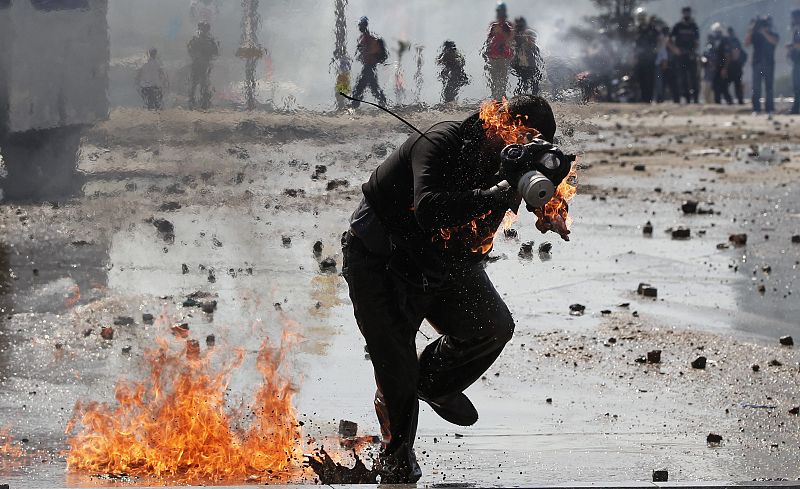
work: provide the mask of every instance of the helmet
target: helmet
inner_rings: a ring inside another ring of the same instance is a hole
[[[506,13],[507,11],[507,7],[505,3],[506,2],[500,1],[497,3],[496,10],[496,11]]]
[[[724,29],[723,25],[719,22],[715,22],[715,23],[711,25],[710,30],[713,34],[722,34],[724,30]]]
[[[359,26],[364,26],[368,25],[369,21],[368,17],[366,16],[362,16],[359,21]]]

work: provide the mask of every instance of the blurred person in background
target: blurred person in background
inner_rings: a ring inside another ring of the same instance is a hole
[[[511,65],[512,71],[518,79],[518,84],[515,90],[515,95],[529,94],[530,95],[538,95],[540,83],[543,75],[541,69],[542,65],[540,51],[536,43],[536,33],[528,27],[527,20],[523,17],[518,17],[514,23],[513,59]]]
[[[210,79],[213,61],[219,54],[219,45],[217,40],[212,36],[210,23],[202,22],[198,24],[198,32],[188,44],[188,50],[191,60],[189,91],[189,105],[190,109],[200,108],[204,110],[210,108],[213,91]],[[197,97],[198,87],[200,100],[198,106]]]
[[[649,104],[653,102],[657,73],[656,59],[658,56],[660,34],[657,25],[657,18],[653,16],[648,17],[642,8],[637,15],[638,23],[634,54],[635,58],[635,73],[636,79],[639,89],[639,101]]]
[[[730,106],[734,103],[729,90],[730,80],[729,76],[730,70],[731,45],[727,36],[727,32],[718,21],[711,26],[710,45],[712,56],[712,84],[714,95],[714,103],[721,104],[723,97]]]
[[[158,53],[156,48],[150,48],[148,55],[148,61],[136,71],[136,83],[147,110],[161,110],[163,107],[163,95],[165,90],[168,89],[168,79],[157,57]]]
[[[789,58],[793,65],[793,69],[792,73],[794,93],[794,102],[791,111],[792,114],[800,114],[800,8],[792,11],[791,17],[792,27],[792,42],[787,45]]]
[[[728,82],[733,84],[735,95],[739,105],[744,105],[744,92],[742,79],[743,75],[743,69],[746,64],[748,57],[746,52],[732,27],[728,27],[728,46],[730,50],[728,60]]]
[[[491,97],[498,101],[505,97],[507,88],[509,71],[513,55],[512,46],[514,33],[512,24],[508,20],[507,8],[505,2],[499,2],[496,8],[496,20],[490,24],[489,30],[484,47],[483,55],[486,62],[485,69],[487,75]]]
[[[670,33],[670,29],[665,25],[660,28],[657,51],[655,62],[656,67],[655,96],[657,103],[663,103],[666,99],[668,89],[671,96],[677,97],[677,85],[674,72],[672,68],[672,62],[674,47],[671,42]]]
[[[356,83],[352,96],[357,99],[362,99],[365,89],[369,88],[379,104],[385,106],[387,102],[386,97],[383,91],[380,87],[377,76],[377,65],[385,62],[388,58],[388,52],[383,39],[372,34],[369,29],[369,20],[366,16],[362,16],[358,26],[361,34],[359,38],[356,50],[356,59],[362,63],[362,71]],[[359,101],[353,101],[352,107],[357,109],[360,105]]]
[[[441,69],[439,76],[439,80],[443,83],[442,96],[442,101],[446,104],[455,102],[461,87],[466,86],[469,82],[469,78],[465,71],[465,58],[459,51],[454,41],[448,40],[443,43],[440,53],[437,58],[436,63]]]
[[[672,41],[678,53],[676,57],[676,73],[681,94],[688,103],[699,103],[699,89],[700,81],[699,76],[697,51],[700,40],[699,28],[693,18],[691,6],[682,8],[683,19],[673,27],[671,34]]]
[[[772,18],[769,16],[757,18],[753,20],[745,38],[745,46],[752,46],[753,50],[752,61],[753,81],[752,102],[754,114],[761,114],[761,108],[762,83],[764,88],[765,104],[765,110],[769,116],[774,112],[774,86],[775,64],[775,50],[779,40],[779,35],[774,32]]]

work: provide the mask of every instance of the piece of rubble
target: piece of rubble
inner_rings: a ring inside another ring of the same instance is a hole
[[[326,273],[335,273],[336,271],[337,263],[333,257],[329,257],[324,259],[319,263],[320,271]]]
[[[644,296],[653,298],[657,297],[658,293],[658,289],[647,283],[640,283],[637,289],[637,293]]]
[[[130,346],[126,346],[122,348],[121,351],[123,354],[128,355],[131,353],[132,349],[132,347]]]
[[[793,346],[794,342],[792,336],[784,336],[779,339],[780,344],[786,346]]]
[[[655,470],[653,471],[652,480],[654,482],[668,482],[668,472],[665,468],[661,470]]]
[[[662,351],[660,350],[654,350],[647,353],[647,363],[656,364],[661,363],[661,355]]]
[[[766,287],[764,284],[760,284],[757,288],[758,292],[763,295],[764,294],[766,293]]]
[[[316,241],[313,246],[313,253],[315,257],[320,257],[322,253],[324,247],[322,242],[320,241]]]
[[[174,243],[175,238],[174,229],[174,225],[169,221],[165,219],[160,218],[158,219],[153,219],[152,223],[161,237],[165,242],[170,244]]]
[[[800,406],[798,406],[791,408],[788,412],[790,413],[788,414],[796,415],[794,416],[800,415]]]
[[[693,369],[704,369],[706,368],[707,358],[703,356],[698,357],[698,358],[691,362],[691,365]]]
[[[184,275],[189,273],[189,268],[187,264],[183,264],[181,265],[182,273]]]
[[[691,236],[691,232],[690,228],[680,226],[677,228],[673,229],[671,233],[672,239],[689,239]]]
[[[214,334],[210,334],[206,336],[206,343],[207,347],[214,347],[216,339]]]
[[[180,209],[182,207],[180,203],[172,201],[168,202],[164,202],[158,209],[159,211],[164,212],[169,212],[174,211]]]
[[[217,302],[216,300],[212,300],[210,301],[206,301],[200,304],[201,309],[204,313],[208,314],[212,314],[217,308]]]
[[[315,170],[311,177],[313,181],[314,180],[317,180],[324,176],[327,172],[327,166],[325,165],[315,165]]]
[[[126,316],[119,316],[114,319],[113,324],[116,326],[130,326],[135,324],[135,322],[134,318]]]
[[[544,242],[539,246],[538,251],[541,254],[549,254],[552,250],[553,245],[549,242]]]
[[[651,236],[653,233],[654,228],[653,227],[652,223],[650,221],[646,221],[648,222],[643,226],[643,234]]]
[[[142,322],[147,325],[150,325],[154,324],[154,315],[149,313],[143,313],[142,316]]]
[[[295,198],[298,197],[303,197],[305,194],[305,190],[301,189],[285,189],[284,192],[285,195],[291,197]]]
[[[791,237],[791,242],[795,244],[800,244],[800,235],[795,235]]]
[[[719,243],[716,245],[716,249],[718,250],[722,250],[729,249],[730,247],[730,245],[726,243]]]
[[[341,187],[349,187],[349,182],[345,179],[334,179],[327,182],[326,189],[328,191],[332,191],[337,189]]]
[[[748,238],[747,234],[743,233],[739,233],[741,234],[733,234],[729,236],[729,241],[732,243],[736,246],[745,246],[747,243]]]
[[[114,335],[114,330],[112,327],[108,326],[106,327],[102,327],[100,336],[105,340],[112,340]]]
[[[525,259],[531,259],[533,255],[533,248],[534,244],[533,240],[528,242],[522,243],[518,255],[519,257]]]
[[[773,359],[769,361],[769,366],[775,367],[779,367],[783,365],[780,361],[776,359]]]
[[[183,338],[187,338],[189,334],[189,326],[187,323],[172,325],[171,330],[174,335]]]
[[[553,399],[551,398],[546,398],[545,402],[548,404],[552,404],[553,403]]]
[[[573,304],[569,306],[570,310],[570,315],[577,316],[582,316],[584,313],[586,308],[584,305],[580,304]]]
[[[507,228],[509,229],[504,229],[503,234],[504,232],[504,237],[507,239],[515,239],[518,237],[518,233],[516,229],[512,228]]]
[[[707,444],[713,446],[717,446],[721,443],[723,439],[721,435],[715,434],[710,432],[707,436]]]
[[[681,208],[684,214],[696,214],[698,211],[698,201],[688,200],[682,204]]]
[[[751,367],[753,372],[759,372],[760,368],[761,367],[757,364],[753,364]]]
[[[353,438],[357,436],[357,431],[358,425],[354,422],[346,420],[340,420],[338,430],[338,434],[342,437],[349,438]]]
[[[282,236],[282,246],[286,248],[292,247],[291,246],[292,242],[292,238],[289,236]]]
[[[638,164],[633,167],[633,170],[638,172],[642,172],[646,171],[646,166],[643,164]]]

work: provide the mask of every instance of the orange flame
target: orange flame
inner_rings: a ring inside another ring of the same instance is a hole
[[[434,235],[432,239],[434,243],[439,243],[442,248],[447,249],[451,240],[456,236],[468,246],[471,252],[475,253],[486,254],[490,252],[493,246],[494,230],[488,230],[485,221],[493,213],[489,210],[486,214],[476,217],[466,224],[447,228],[442,228]]]
[[[8,428],[0,428],[0,475],[6,476],[10,475],[13,471],[25,465],[27,460],[28,456],[24,449],[18,444],[13,439]]]
[[[501,229],[503,232],[507,231],[512,228],[514,224],[518,219],[518,215],[511,210],[507,210],[505,215],[501,224]]]
[[[180,353],[170,351],[166,340],[159,340],[159,348],[145,351],[145,359],[150,369],[149,379],[144,382],[119,382],[116,386],[116,408],[104,403],[76,404],[75,413],[66,430],[69,435],[79,424],[82,429],[68,439],[67,465],[69,470],[105,474],[125,474],[138,477],[155,478],[178,484],[253,482],[285,482],[303,474],[302,434],[292,402],[294,387],[279,371],[291,340],[285,333],[279,348],[272,348],[266,340],[258,353],[257,365],[263,379],[250,410],[255,418],[249,428],[232,428],[234,414],[226,407],[225,397],[231,374],[244,360],[244,350],[236,350],[234,361],[219,369],[212,368],[209,355],[198,355],[190,344]]]
[[[522,120],[513,118],[509,112],[508,101],[504,98],[501,104],[492,100],[483,102],[480,111],[480,117],[483,122],[484,129],[490,137],[499,137],[507,144],[524,143],[530,133],[534,138],[539,136],[540,132],[533,128],[528,128]],[[538,215],[537,229],[550,229],[546,222],[554,223],[557,228],[562,224],[563,229],[569,229],[573,221],[568,212],[568,204],[577,193],[577,165],[573,164],[568,177],[558,186],[552,199],[545,205],[543,215]]]

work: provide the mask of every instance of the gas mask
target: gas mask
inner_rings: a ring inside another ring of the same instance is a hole
[[[517,190],[524,200],[529,208],[543,208],[554,196],[556,188],[569,174],[576,156],[564,154],[558,147],[542,139],[535,139],[525,144],[514,144],[506,146],[501,152],[502,168],[517,174],[522,174],[517,185]]]

